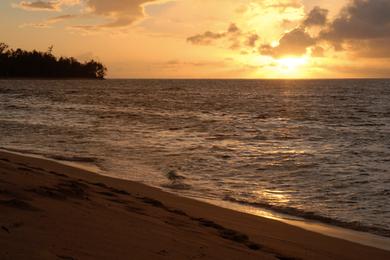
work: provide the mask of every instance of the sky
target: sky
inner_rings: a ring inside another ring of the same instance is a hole
[[[108,68],[108,78],[341,78],[390,77],[390,0],[28,0],[0,0],[0,42],[4,42],[13,48],[46,51],[49,46],[54,46],[54,54],[58,56],[72,56],[83,61],[94,59],[104,63]]]

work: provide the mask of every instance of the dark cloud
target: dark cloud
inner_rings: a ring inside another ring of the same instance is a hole
[[[250,34],[246,39],[246,40],[245,44],[250,47],[255,47],[258,40],[259,40],[259,36],[256,34]]]
[[[204,33],[195,35],[187,38],[187,41],[193,44],[198,45],[208,45],[212,43],[216,40],[224,38],[229,38],[233,41],[234,40],[235,45],[236,41],[231,37],[237,36],[241,33],[240,29],[233,23],[231,23],[226,31],[220,32],[215,32],[207,31]]]
[[[324,26],[327,22],[327,18],[329,11],[326,9],[321,8],[317,6],[310,11],[303,23],[303,25],[307,27],[314,26]]]
[[[243,32],[235,23],[231,23],[226,31],[219,32],[215,32],[207,31],[204,33],[195,35],[187,38],[187,42],[191,43],[195,45],[210,45],[215,43],[219,40],[224,40],[224,44],[229,44],[229,49],[234,50],[240,51],[241,54],[249,53],[249,49],[255,48],[257,41],[261,38],[255,33]]]
[[[227,33],[239,33],[240,31],[240,29],[235,25],[237,24],[231,23],[227,31]]]
[[[319,33],[318,39],[329,43],[334,47],[336,51],[346,51],[352,54],[356,57],[373,58],[389,58],[390,34],[390,0],[354,0],[341,10],[340,14]]]
[[[336,42],[347,40],[361,39],[390,38],[390,0],[354,0],[342,10],[339,16],[333,21],[331,23],[328,28],[324,29],[320,34],[320,38],[331,41]]]
[[[297,28],[283,35],[283,36],[279,41],[279,45],[275,47],[266,44],[260,47],[260,54],[265,55],[276,57],[289,56],[301,56],[306,54],[307,48],[314,45],[316,43],[316,39],[311,37],[303,28]]]
[[[350,41],[345,48],[349,52],[356,57],[370,58],[379,59],[389,59],[390,57],[390,53],[389,49],[390,43],[390,38],[381,38],[379,39],[360,40],[356,41]]]
[[[215,33],[210,31],[206,31],[206,32],[202,34],[198,34],[187,38],[187,41],[193,44],[198,45],[207,45],[211,44],[214,40],[223,38],[227,35],[226,34],[225,32],[221,33]]]

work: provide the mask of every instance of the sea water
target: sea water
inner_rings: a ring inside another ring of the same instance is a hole
[[[0,148],[42,155],[54,159],[92,164],[99,168],[101,174],[138,181],[189,197],[225,201],[267,209],[386,236],[390,235],[390,80],[106,80],[102,81],[56,80],[0,80]]]

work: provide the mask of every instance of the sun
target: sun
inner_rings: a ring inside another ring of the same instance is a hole
[[[311,69],[312,60],[310,56],[292,57],[293,56],[276,58],[275,57],[256,55],[241,55],[236,58],[236,62],[247,66],[251,68],[256,68],[251,75],[251,77],[256,78],[268,78],[272,79],[277,78],[277,79],[284,78],[306,78],[311,76]]]
[[[277,66],[280,71],[288,74],[297,72],[299,68],[306,64],[307,64],[307,57],[287,57],[285,58],[281,58],[276,60]]]

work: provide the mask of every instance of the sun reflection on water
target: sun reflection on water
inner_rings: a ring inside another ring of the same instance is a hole
[[[258,191],[255,192],[255,196],[259,197],[262,200],[269,201],[267,202],[278,204],[285,204],[290,202],[290,198],[289,197],[286,193],[286,191],[279,190],[275,190],[265,189],[264,190]]]

